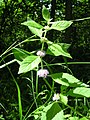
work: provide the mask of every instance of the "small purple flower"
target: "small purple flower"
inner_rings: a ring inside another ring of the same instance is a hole
[[[60,98],[60,94],[58,92],[57,94],[55,93],[52,99],[54,100],[52,101],[58,101]]]
[[[49,73],[50,72],[46,69],[40,69],[37,73],[38,76],[41,77],[46,78]]]
[[[46,55],[45,51],[43,51],[39,50],[36,54],[38,55],[36,56],[44,57]]]

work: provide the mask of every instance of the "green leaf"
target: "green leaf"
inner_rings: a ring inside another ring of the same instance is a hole
[[[72,58],[68,52],[66,52],[60,44],[56,44],[52,43],[53,44],[47,44],[49,45],[47,50],[47,54],[51,54],[52,55],[57,56],[61,55],[67,57]]]
[[[38,65],[41,61],[40,57],[38,56],[33,56],[35,55],[31,56],[28,56],[22,61],[20,65],[18,74],[23,73],[25,73],[29,71],[34,69],[34,68],[38,66]]]
[[[76,0],[80,2],[85,2],[85,3],[89,1],[87,0]]]
[[[74,97],[81,98],[84,96],[77,94],[73,93],[74,88],[72,89],[70,89],[67,93],[67,95]]]
[[[84,117],[79,120],[89,120],[85,117]]]
[[[79,120],[79,118],[75,116],[74,117],[70,117],[69,120]]]
[[[30,29],[32,33],[40,37],[41,37],[43,32],[42,33],[42,29],[39,29],[32,27],[29,26],[28,28]]]
[[[63,111],[62,109],[60,112],[56,114],[54,118],[51,120],[64,120],[64,116]]]
[[[16,85],[18,93],[18,100],[19,110],[19,114],[20,120],[22,120],[22,107],[21,98],[21,94],[19,86],[14,78],[14,81]]]
[[[65,20],[61,21],[57,21],[52,23],[51,29],[57,30],[60,31],[64,30],[70,26],[73,22],[69,21],[63,21]]]
[[[73,92],[73,93],[81,95],[86,97],[90,97],[90,88],[80,87],[78,87],[74,89]]]
[[[79,81],[78,79],[71,75],[67,73],[54,73],[56,74],[51,74],[52,79],[56,82],[63,85],[68,86],[74,87],[81,86],[87,86],[87,85]]]
[[[67,51],[71,44],[63,43],[58,43],[62,48],[63,50],[67,52]]]
[[[47,21],[50,21],[50,14],[48,10],[45,6],[43,6],[42,13],[43,18]]]
[[[28,21],[21,23],[21,24],[26,26],[35,28],[39,29],[43,29],[43,26],[36,22],[32,20],[28,20]]]
[[[67,96],[64,96],[64,95],[60,93],[60,101],[66,105],[67,105],[68,100]]]
[[[13,48],[12,51],[14,55],[17,60],[21,61],[26,58],[26,57],[30,55],[30,52],[24,50],[19,48]]]
[[[21,1],[23,0],[18,0],[19,3],[23,2]]]
[[[43,109],[43,113],[44,112],[41,118],[41,120],[52,120],[55,116],[57,113],[61,112],[61,108],[57,102],[53,102],[53,103],[47,106]],[[62,118],[62,114],[60,114],[61,116]],[[54,118],[54,120],[55,120],[55,119]]]

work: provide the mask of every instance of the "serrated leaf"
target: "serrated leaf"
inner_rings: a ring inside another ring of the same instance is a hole
[[[60,31],[64,30],[70,26],[73,22],[69,21],[63,21],[65,20],[61,21],[57,21],[52,23],[51,29],[57,30]]]
[[[62,94],[60,94],[60,101],[66,105],[67,105],[68,100],[67,96],[66,96]]]
[[[44,6],[43,5],[42,14],[43,18],[47,21],[50,21],[50,13],[46,7]]]
[[[59,44],[57,44],[51,43],[53,44],[47,44],[49,45],[47,50],[47,54],[48,54],[52,55],[57,56],[61,55],[67,57],[72,58],[69,53],[62,49],[64,48]]]
[[[26,26],[35,28],[39,29],[43,29],[43,26],[36,22],[32,20],[28,20],[28,21],[21,23],[21,24]]]
[[[67,73],[54,73],[56,74],[51,74],[52,79],[56,82],[65,86],[77,87],[78,86],[87,86],[87,85],[81,82],[79,81],[81,80],[79,80],[73,76]]]
[[[74,89],[73,92],[73,93],[87,97],[90,97],[90,88],[80,87],[78,87]]]
[[[29,57],[31,53],[25,50],[18,48],[13,48],[12,51],[14,55],[17,60],[21,61],[27,57],[28,55]]]
[[[40,57],[38,56],[33,56],[35,55],[31,56],[28,56],[22,61],[20,65],[18,74],[23,73],[25,73],[29,71],[34,69],[34,68],[38,66],[38,65],[41,61]]]
[[[30,29],[32,33],[40,37],[42,36],[42,29],[39,29],[32,27],[29,26],[28,28]]]

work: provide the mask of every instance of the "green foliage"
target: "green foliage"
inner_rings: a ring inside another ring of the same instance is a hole
[[[13,48],[12,51],[15,57],[18,61],[22,61],[24,59],[31,54],[29,53],[31,52],[28,52],[22,49],[18,48]]]
[[[78,94],[84,96],[88,98],[90,97],[90,88],[81,87],[77,87],[77,88],[73,90],[73,93]]]
[[[79,120],[89,120],[85,117],[84,117]]]
[[[48,54],[56,56],[62,55],[63,56],[71,58],[70,54],[68,52],[64,51],[61,45],[52,43],[50,44],[49,45],[47,51]]]
[[[28,21],[21,23],[21,24],[26,26],[35,28],[39,29],[43,29],[43,26],[39,24],[32,20],[28,20]]]
[[[88,0],[78,0],[76,1],[84,2],[88,2]]]
[[[69,27],[72,23],[71,21],[63,21],[65,20],[61,21],[53,22],[52,23],[51,29],[58,30],[59,31],[64,30]]]
[[[79,112],[80,107],[78,107],[77,100],[75,104],[77,104],[75,108],[75,109],[70,106],[69,105],[69,96],[74,97],[73,99],[72,97],[72,101],[82,97],[90,98],[90,90],[89,85],[86,84],[82,82],[78,79],[76,78],[72,75],[68,73],[70,71],[64,72],[57,72],[51,70],[54,69],[58,71],[55,67],[53,69],[53,66],[57,64],[62,66],[68,69],[68,63],[66,59],[67,56],[69,60],[71,58],[72,58],[70,54],[68,53],[67,49],[68,49],[70,45],[65,43],[59,43],[55,41],[55,42],[50,41],[48,37],[49,32],[52,32],[49,30],[56,30],[60,32],[65,31],[73,23],[72,21],[60,20],[53,22],[51,22],[49,10],[44,6],[43,5],[42,14],[42,15],[44,19],[43,25],[40,24],[31,19],[24,22],[21,24],[27,26],[34,35],[33,39],[28,39],[15,46],[13,45],[4,52],[4,55],[12,50],[13,53],[15,57],[15,59],[19,64],[19,69],[18,74],[22,74],[16,79],[20,82],[19,86],[18,84],[14,78],[11,71],[8,67],[8,65],[13,62],[11,61],[7,63],[4,62],[4,67],[6,66],[8,69],[16,85],[18,92],[18,104],[19,106],[14,105],[18,112],[16,114],[12,111],[8,118],[13,119],[18,119],[18,116],[20,120],[27,120],[28,118],[32,119],[31,117],[33,116],[35,120],[56,120],[60,119],[63,120],[66,118],[69,120],[87,120],[87,118],[90,118],[89,112],[87,115],[85,112],[89,110],[84,111],[84,113]],[[53,60],[48,63],[49,62],[46,62],[48,58],[51,57],[50,55],[54,55],[53,56],[53,59],[63,56],[63,57],[65,61],[64,66],[61,62],[58,64],[54,62],[52,66],[52,64],[50,64]],[[29,49],[30,53],[26,50],[18,48],[16,48],[17,46],[22,47],[24,46],[18,46],[30,41],[29,46],[32,45],[32,49]],[[29,104],[26,99],[27,98],[28,98],[26,94],[25,99],[22,98],[23,103],[22,105],[21,102],[21,93],[23,94],[23,92],[28,92],[29,96],[30,94],[30,99]],[[33,41],[34,43],[38,40],[40,46],[39,46],[38,50],[40,51],[39,55],[36,56],[34,53],[38,52],[36,47],[37,43],[33,45]],[[54,96],[57,98],[52,99],[53,97],[58,90],[59,92],[59,96]],[[40,70],[45,70],[45,73],[41,72],[40,75],[37,74],[40,68]],[[37,5],[36,2],[32,2],[31,7],[35,5]],[[23,86],[25,86],[26,84],[27,90],[27,91],[23,90]],[[24,2],[22,0],[18,0],[19,4],[20,3]],[[43,52],[46,56],[40,56]],[[45,27],[44,22],[48,24]],[[22,87],[22,84],[24,78],[24,83]],[[1,119],[3,119],[3,117],[1,114]],[[40,37],[37,40],[36,37]],[[59,89],[57,89],[57,86],[59,86]],[[23,104],[23,109],[22,111],[22,106]],[[19,115],[15,116],[17,115],[19,111]],[[22,92],[19,90],[22,89]],[[47,57],[47,53],[48,55],[49,57]],[[0,61],[4,61],[3,59]],[[21,14],[20,10],[19,13]],[[23,33],[22,36],[24,37]],[[3,68],[1,65],[0,67]],[[23,29],[26,30],[26,28]],[[20,73],[25,73],[23,74]],[[85,105],[85,100],[84,103]]]
[[[61,118],[61,120],[64,120],[64,117],[63,112],[61,108],[57,102],[53,102],[55,103],[52,103],[43,108],[42,112],[38,111],[40,110],[38,108],[34,113],[35,115],[33,116],[37,119],[36,120],[39,118],[39,114],[41,113],[41,120],[58,120],[56,119]],[[36,116],[37,112],[38,114],[36,118]],[[52,113],[52,114],[51,115],[51,113]]]
[[[61,84],[65,86],[77,87],[78,86],[89,86],[83,83],[79,81],[81,80],[79,80],[73,76],[67,73],[54,73],[56,74],[51,74],[52,79],[59,84]]]
[[[62,94],[60,94],[60,101],[66,105],[67,105],[68,101],[68,100],[67,96],[66,96]]]
[[[18,0],[19,3],[23,2],[21,1],[23,0]]]
[[[48,22],[50,21],[50,14],[48,10],[45,6],[43,6],[42,13],[43,18]]]
[[[41,61],[40,57],[32,55],[31,56],[27,56],[20,64],[20,66],[18,74],[23,73],[25,73],[36,68],[37,66],[38,68],[38,65]]]

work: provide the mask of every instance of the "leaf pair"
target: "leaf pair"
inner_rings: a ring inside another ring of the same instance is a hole
[[[49,28],[47,31],[52,29],[60,31],[64,30],[69,27],[72,23],[71,21],[65,21],[67,20],[53,22],[49,22],[51,21],[50,16],[50,14],[48,10],[45,6],[43,6],[42,13],[43,18],[46,20],[48,25],[51,24],[51,27],[48,26]],[[44,27],[38,23],[30,19],[30,20],[27,21],[22,23],[22,25],[28,26],[28,27],[32,33],[36,35],[41,38],[44,31],[42,30],[46,28]]]

